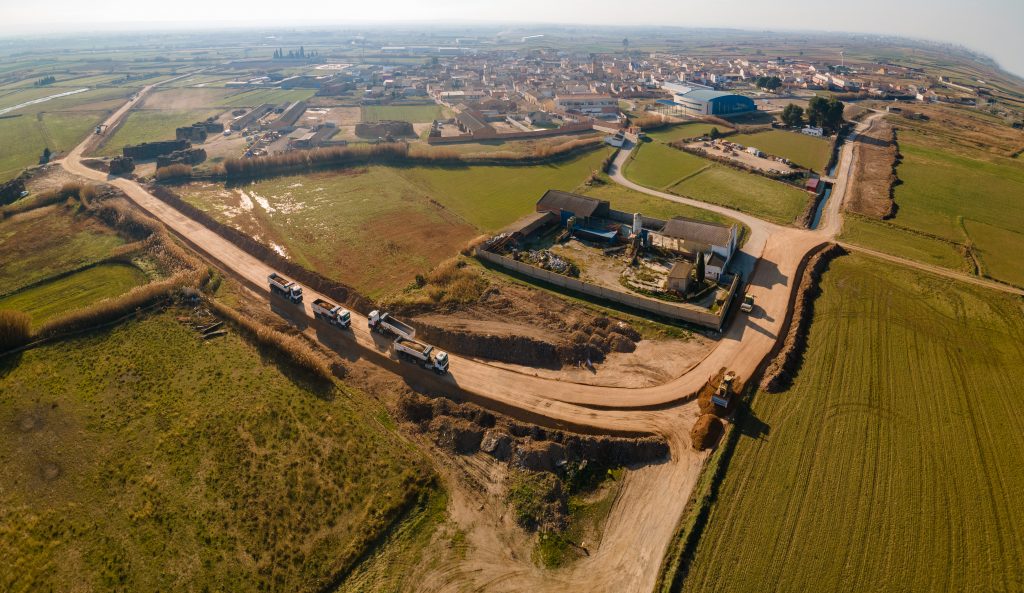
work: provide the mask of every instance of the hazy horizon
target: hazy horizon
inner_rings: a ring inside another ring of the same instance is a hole
[[[302,11],[276,16],[282,5],[262,0],[202,3],[197,0],[183,0],[167,5],[140,4],[126,0],[99,0],[86,4],[63,0],[52,0],[42,15],[34,6],[23,4],[4,8],[5,18],[0,25],[0,35],[7,37],[164,29],[170,31],[195,27],[203,28],[302,27],[414,25],[550,25],[554,26],[599,25],[614,27],[651,27],[720,28],[781,33],[836,33],[895,35],[907,38],[960,45],[993,58],[1005,70],[1024,77],[1024,38],[1017,29],[1024,20],[1024,2],[1013,0],[982,0],[967,10],[949,0],[911,0],[895,4],[881,0],[860,0],[852,13],[843,5],[822,6],[810,0],[790,0],[766,10],[764,4],[750,0],[736,0],[726,8],[691,1],[645,0],[628,4],[628,13],[612,0],[550,4],[533,0],[517,3],[515,9],[464,0],[439,0],[428,4],[411,0],[394,0],[387,5],[388,14],[401,14],[401,21],[385,19],[377,6],[302,5]]]

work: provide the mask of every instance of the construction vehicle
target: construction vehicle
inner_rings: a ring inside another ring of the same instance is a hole
[[[728,408],[734,393],[734,386],[737,376],[734,371],[728,371],[723,376],[720,383],[711,399],[713,404],[722,408]]]
[[[434,346],[409,338],[399,336],[394,342],[394,348],[399,358],[419,364],[424,369],[431,370],[440,375],[447,374],[449,366],[449,357],[446,352],[437,350]]]
[[[340,328],[346,328],[350,326],[351,322],[351,313],[347,309],[323,299],[316,299],[312,302],[311,307],[315,318],[323,320]]]
[[[386,335],[391,335],[412,340],[415,336],[415,329],[391,316],[389,313],[373,310],[368,317],[368,325],[371,330]]]
[[[297,304],[302,302],[303,298],[301,286],[275,272],[268,276],[268,280],[271,292],[278,294],[287,298],[292,302]]]
[[[744,296],[743,301],[740,306],[740,309],[742,312],[749,313],[753,311],[754,303],[754,297],[748,294]]]

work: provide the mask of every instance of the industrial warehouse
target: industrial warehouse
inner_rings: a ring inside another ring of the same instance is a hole
[[[720,91],[698,85],[687,85],[667,82],[662,84],[662,89],[670,93],[673,98],[659,100],[658,103],[672,108],[677,114],[691,116],[705,116],[709,115],[726,116],[756,111],[756,106],[753,100],[745,96],[733,93]]]

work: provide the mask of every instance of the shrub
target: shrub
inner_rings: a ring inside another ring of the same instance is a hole
[[[0,352],[5,352],[24,345],[28,343],[32,338],[31,327],[31,317],[27,314],[20,311],[10,310],[0,310]]]
[[[79,182],[67,182],[60,188],[43,192],[33,197],[25,198],[3,208],[1,218],[10,216],[46,206],[63,202],[70,198],[78,199],[85,186]],[[95,195],[95,189],[88,185],[90,198]]]
[[[176,179],[184,179],[191,178],[193,170],[191,165],[180,163],[177,163],[158,168],[155,174],[155,178],[160,181]]]
[[[213,299],[206,299],[209,306],[220,316],[226,318],[260,345],[273,348],[285,354],[290,362],[299,367],[309,371],[323,379],[331,380],[333,376],[332,370],[324,358],[302,339],[275,331],[264,325]]]

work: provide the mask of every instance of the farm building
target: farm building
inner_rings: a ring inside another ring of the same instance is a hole
[[[650,244],[682,255],[687,259],[695,261],[700,252],[705,256],[705,269],[707,277],[717,280],[724,274],[738,246],[738,236],[737,227],[679,217],[666,221],[610,209],[610,202],[557,190],[548,190],[536,204],[536,212],[556,214],[561,225],[566,226],[571,218],[576,217],[572,230],[573,234],[593,241],[610,242],[627,237],[632,233],[638,233]]]
[[[687,261],[680,261],[675,263],[669,272],[665,284],[665,290],[677,292],[681,294],[685,294],[689,288],[691,281],[691,275],[694,265]]]
[[[725,272],[738,245],[737,230],[735,226],[729,226],[679,217],[676,217],[665,222],[661,229],[652,231],[651,241],[654,245],[677,252],[696,259],[699,253],[705,253],[705,272],[707,277],[717,280]]]
[[[558,190],[548,190],[536,204],[536,212],[552,212],[560,216],[562,223],[566,222],[569,218],[575,216],[578,224],[585,226],[598,223],[598,219],[609,219],[610,206],[609,202]]]
[[[665,83],[662,88],[672,94],[671,101],[661,101],[662,104],[669,105],[682,114],[695,116],[710,115],[730,115],[748,112],[756,110],[756,105],[750,98],[737,94],[701,88],[694,88],[680,84]]]

